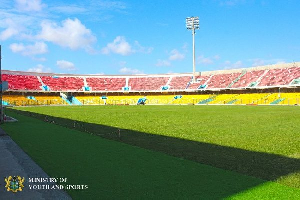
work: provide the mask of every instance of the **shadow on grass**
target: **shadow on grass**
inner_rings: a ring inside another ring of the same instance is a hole
[[[281,177],[292,173],[296,173],[300,171],[300,159],[290,158],[284,156],[260,152],[251,151],[230,147],[223,146],[212,144],[181,139],[158,135],[155,135],[141,132],[96,124],[89,123],[62,118],[24,111],[9,109],[14,112],[27,116],[33,117],[47,122],[92,134],[108,139],[136,146],[143,148],[161,152],[174,156],[190,160],[215,167],[233,171],[246,175],[270,181],[274,181]],[[300,187],[297,185],[288,185],[294,187]]]

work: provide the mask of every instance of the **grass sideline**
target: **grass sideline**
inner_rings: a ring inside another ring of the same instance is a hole
[[[18,119],[18,123],[8,123],[0,126],[52,177],[67,177],[69,184],[88,184],[90,189],[81,191],[69,190],[70,195],[75,199],[167,199],[287,199],[298,199],[300,196],[300,190],[275,183],[204,165],[190,161],[147,150],[121,143],[104,139],[96,136],[87,134],[74,130],[48,123],[12,112],[8,112],[8,114]]]
[[[290,186],[300,188],[300,138],[298,134],[300,130],[300,107],[264,106],[251,107],[245,106],[72,106],[63,107],[20,107],[15,109],[49,115],[62,118],[57,122],[67,119],[74,120],[89,126],[90,131],[111,139],[111,135],[106,134],[121,129],[121,141],[126,143],[161,152],[221,168],[235,171],[267,180],[272,180]]]

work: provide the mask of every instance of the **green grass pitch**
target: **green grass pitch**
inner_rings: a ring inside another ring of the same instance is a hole
[[[300,107],[272,106],[114,106],[67,106],[65,107],[20,107],[13,110],[8,110],[7,114],[17,118],[19,122],[2,126],[15,141],[51,176],[60,176],[67,177],[70,182],[89,185],[89,189],[82,191],[68,191],[74,199],[88,199],[94,197],[102,197],[102,199],[162,199],[255,199],[300,199],[300,126]],[[16,110],[28,111],[50,116],[37,116],[40,120],[18,114]],[[44,122],[53,120],[62,126]]]

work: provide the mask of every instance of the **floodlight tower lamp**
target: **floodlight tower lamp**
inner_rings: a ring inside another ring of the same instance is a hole
[[[194,84],[196,82],[195,78],[196,74],[195,63],[195,37],[194,39],[195,34],[195,30],[198,29],[199,29],[199,17],[189,17],[187,18],[186,19],[186,27],[188,30],[192,30],[193,42],[193,82]]]

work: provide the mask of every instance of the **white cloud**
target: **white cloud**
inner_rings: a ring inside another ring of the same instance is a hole
[[[209,65],[214,63],[215,60],[219,60],[221,58],[217,55],[216,55],[212,57],[204,57],[204,55],[201,55],[196,58],[196,62],[199,64]]]
[[[41,25],[42,29],[41,33],[36,37],[38,38],[47,41],[52,42],[60,46],[67,47],[68,47],[73,50],[77,49],[82,48],[86,50],[90,50],[92,49],[91,45],[96,41],[96,37],[92,34],[91,30],[87,29],[78,19],[71,20],[73,19],[67,19],[63,21],[62,22],[62,26],[60,26],[53,22],[44,21]]]
[[[151,47],[145,47],[141,45],[140,45],[138,41],[135,41],[133,45],[129,44],[126,40],[124,36],[117,36],[114,40],[113,42],[107,44],[106,47],[102,48],[101,53],[104,54],[108,54],[112,53],[119,54],[125,56],[135,53],[139,52],[140,53],[144,53],[148,54],[152,52],[153,48]]]
[[[253,58],[252,63],[253,61],[252,66],[263,66],[265,63],[265,61],[261,59],[254,59]]]
[[[18,30],[14,28],[10,27],[6,29],[0,33],[0,40],[6,40],[13,36],[18,34]]]
[[[184,43],[182,47],[183,51],[186,52],[187,52],[188,47],[188,43]]]
[[[43,42],[37,42],[33,45],[25,45],[22,43],[14,43],[9,46],[13,53],[19,53],[25,56],[29,56],[41,54],[44,54],[48,52],[48,48],[46,44]]]
[[[140,45],[138,41],[136,41],[135,40],[134,45],[135,50],[132,51],[137,52],[144,53],[148,54],[152,52],[153,51],[153,47],[145,47],[141,45]]]
[[[3,28],[5,28],[5,30],[0,33],[0,40],[6,40],[18,34],[20,30],[20,26],[18,29],[18,24],[17,26],[14,20],[9,18],[6,18],[0,21],[0,24],[1,22]]]
[[[30,69],[29,67],[28,72],[34,72],[43,73],[41,72],[48,73],[53,71],[51,69],[44,66],[40,64],[35,67],[31,68]]]
[[[170,53],[169,61],[170,60],[180,60],[184,59],[185,55],[180,53],[177,49],[173,49]]]
[[[177,49],[175,49],[171,50],[168,54],[169,55],[168,59],[163,59],[165,60],[158,59],[156,64],[155,65],[159,67],[164,66],[171,66],[171,61],[182,60],[186,57],[185,56],[184,54],[179,52]],[[182,48],[183,48],[183,51],[186,51],[186,44],[184,44]]]
[[[81,7],[77,5],[62,5],[64,6],[59,6],[51,8],[51,10],[56,11],[54,12],[65,13],[63,14],[68,13],[81,13],[88,12],[88,9],[83,7]]]
[[[128,67],[124,67],[120,69],[119,72],[123,74],[143,74],[143,72],[137,69],[127,68]]]
[[[123,56],[128,55],[134,52],[130,44],[126,41],[125,37],[121,36],[117,36],[112,43],[107,44],[107,46],[102,49],[102,53],[104,54],[108,54],[113,53],[123,55]]]
[[[71,62],[63,60],[60,60],[56,62],[56,65],[61,69],[68,70],[66,71],[71,71],[76,70],[75,65]]]
[[[215,55],[214,57],[213,55],[213,59],[218,60],[220,59],[220,56],[219,55]]]
[[[43,4],[42,5],[41,0],[15,0],[16,6],[16,8],[22,11],[41,11],[44,6],[45,8],[45,4]]]
[[[250,62],[252,62],[252,66],[260,66],[274,64],[278,64],[285,63],[285,60],[283,59],[263,59],[258,58],[254,59],[249,59]]]
[[[171,66],[171,62],[167,60],[159,60],[161,59],[157,60],[156,66],[160,67],[163,66]]]
[[[225,67],[223,68],[228,69],[238,69],[243,67],[243,65],[242,61],[237,61],[233,63],[232,62],[227,60],[227,61],[224,62]]]

